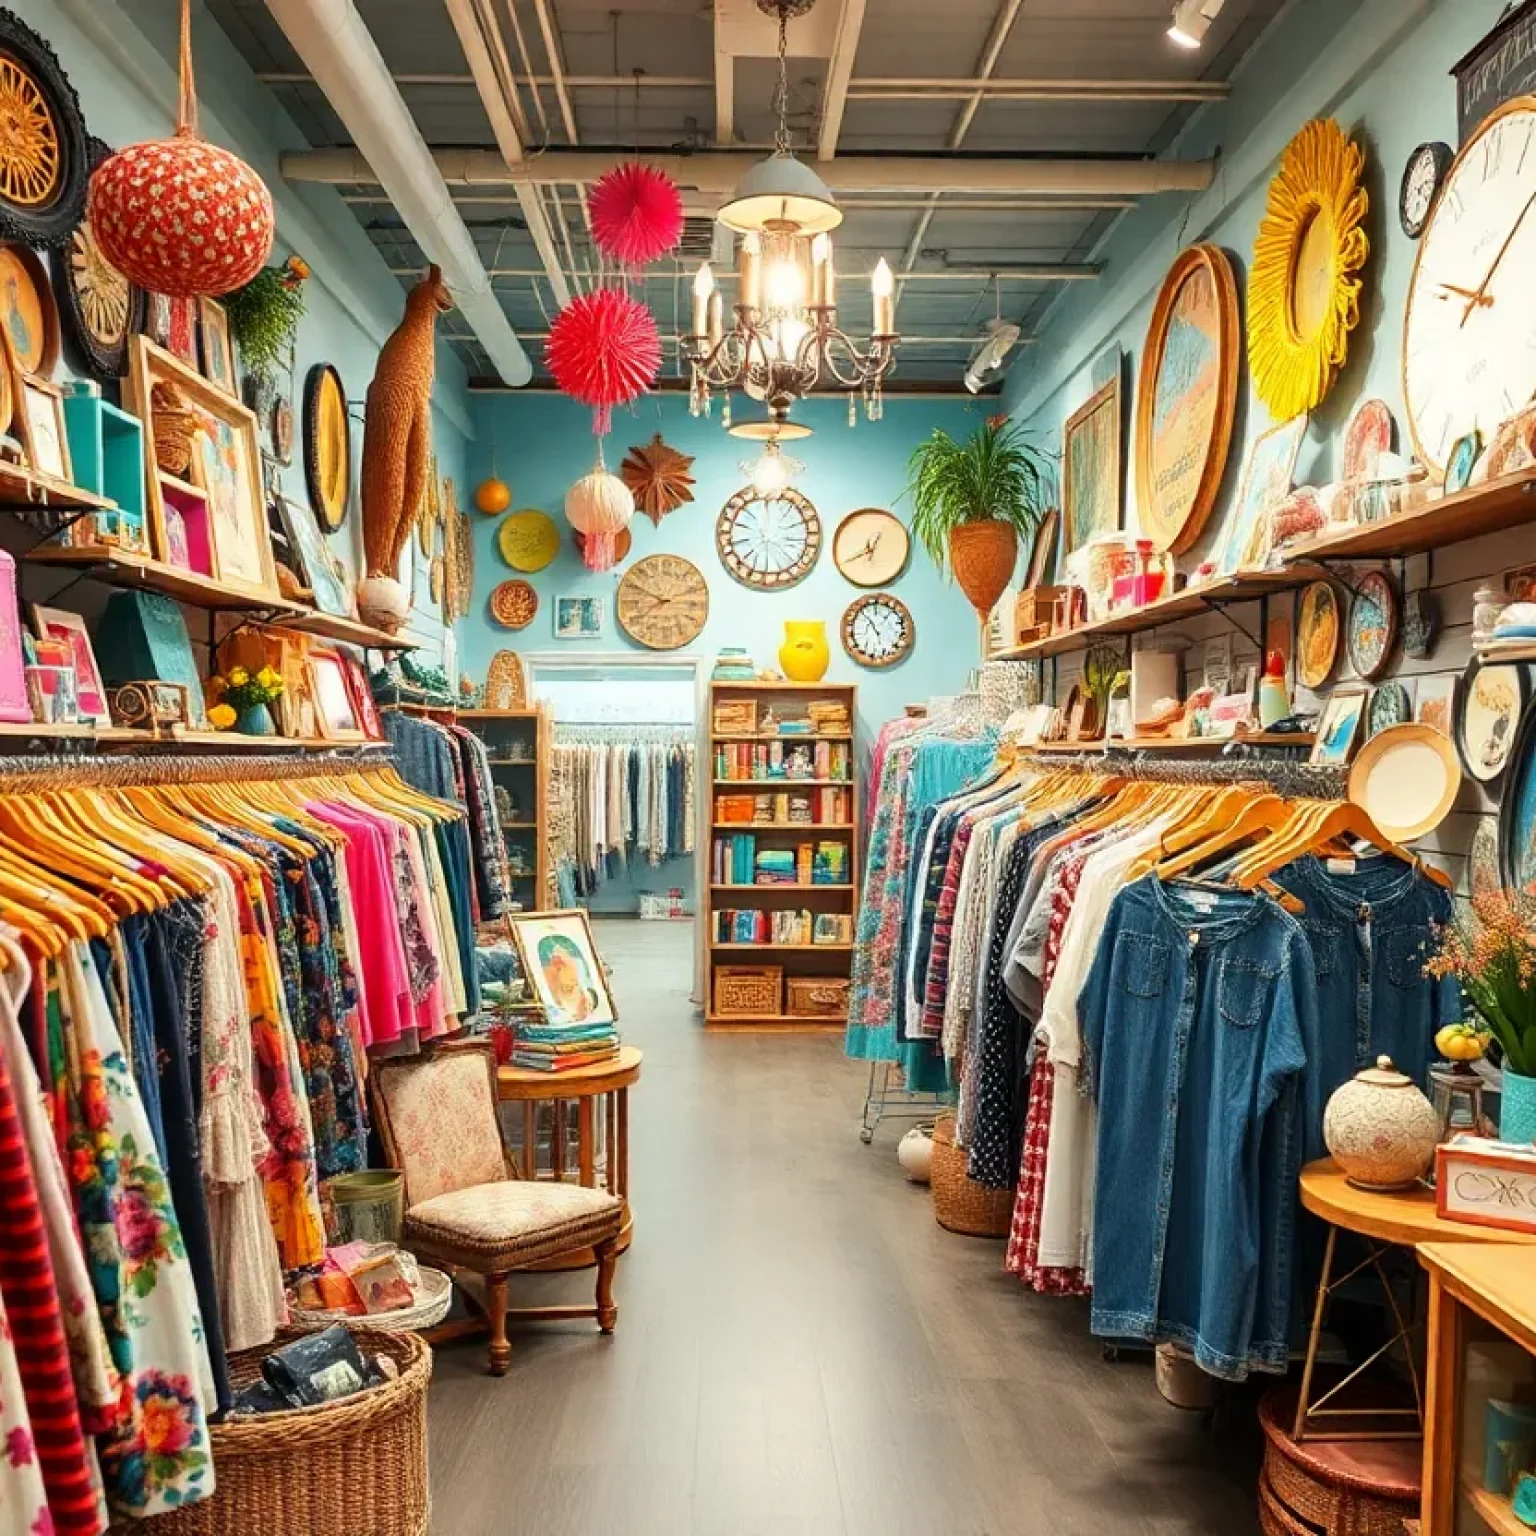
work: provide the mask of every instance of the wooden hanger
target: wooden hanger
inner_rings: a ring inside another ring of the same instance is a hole
[[[1364,842],[1406,863],[1446,889],[1453,889],[1452,878],[1385,836],[1362,807],[1347,801],[1304,801],[1298,805],[1293,827],[1279,827],[1274,836],[1259,843],[1234,871],[1234,882],[1243,888],[1253,888],[1275,870],[1314,849],[1342,837]]]

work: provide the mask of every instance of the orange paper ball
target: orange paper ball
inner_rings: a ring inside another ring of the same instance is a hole
[[[482,513],[489,515],[498,515],[506,511],[512,502],[511,489],[505,482],[493,476],[481,483],[474,493],[475,504]]]

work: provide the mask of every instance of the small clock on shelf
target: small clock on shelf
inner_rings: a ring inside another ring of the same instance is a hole
[[[900,662],[909,654],[915,641],[915,625],[910,611],[904,603],[889,593],[881,592],[858,598],[846,609],[842,624],[842,639],[846,652],[855,663],[866,668],[887,668]]]
[[[1410,239],[1418,239],[1424,230],[1436,195],[1454,159],[1454,151],[1445,142],[1431,141],[1419,145],[1409,156],[1406,162],[1399,190],[1399,213],[1401,228]]]
[[[616,610],[619,625],[638,644],[654,650],[676,650],[691,644],[702,631],[709,615],[709,593],[704,576],[691,562],[679,556],[658,553],[640,560],[625,573],[618,587]]]
[[[905,569],[910,551],[910,537],[906,526],[888,510],[866,508],[849,513],[838,526],[833,542],[833,556],[839,572],[852,584],[866,588],[882,587],[896,580]]]

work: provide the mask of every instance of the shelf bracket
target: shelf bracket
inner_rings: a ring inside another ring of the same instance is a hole
[[[1251,602],[1253,598],[1245,598],[1226,601],[1202,595],[1201,601],[1206,608],[1222,617],[1229,626],[1247,638],[1259,653],[1261,658],[1261,667],[1264,648],[1263,642],[1226,610],[1238,602]]]

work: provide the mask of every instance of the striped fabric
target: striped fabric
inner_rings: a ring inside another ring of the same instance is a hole
[[[973,830],[973,822],[967,817],[956,831],[943,876],[934,925],[919,1033],[936,1038],[942,1035],[946,997],[948,991],[950,954],[960,881]]]
[[[6,1234],[0,1245],[0,1293],[11,1328],[33,1440],[56,1536],[95,1536],[104,1528],[99,1501],[91,1477],[43,1222],[5,1057],[0,1054],[0,1230]]]

